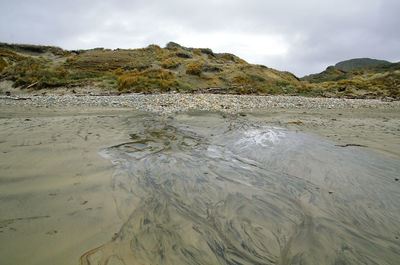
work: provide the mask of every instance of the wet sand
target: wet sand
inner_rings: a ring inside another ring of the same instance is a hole
[[[369,109],[327,109],[325,110],[279,110],[267,112],[255,112],[248,114],[252,119],[265,121],[272,125],[286,128],[292,130],[305,132],[327,140],[336,142],[340,145],[360,145],[362,149],[398,160],[400,156],[400,109],[387,110]]]
[[[194,225],[189,222],[182,206],[175,208],[167,205],[181,200],[173,200],[170,193],[163,195],[156,189],[158,183],[134,182],[123,174],[116,178],[122,164],[112,164],[110,157],[116,149],[107,149],[113,146],[127,149],[134,133],[141,133],[153,118],[156,123],[172,120],[172,128],[178,128],[181,124],[197,128],[196,135],[180,139],[190,150],[197,140],[190,139],[208,132],[207,126],[217,130],[222,122],[226,124],[248,122],[286,128],[293,132],[305,132],[329,141],[340,152],[362,151],[368,164],[369,154],[375,159],[385,161],[391,166],[400,160],[400,114],[398,110],[343,109],[339,110],[273,110],[266,112],[234,114],[200,113],[161,116],[126,109],[108,108],[85,108],[77,107],[49,109],[15,106],[0,106],[0,159],[1,163],[0,210],[2,214],[0,222],[0,256],[5,264],[89,264],[89,260],[122,264],[119,256],[131,261],[168,263],[181,261],[173,260],[174,255],[168,252],[166,247],[178,238],[182,241],[178,248],[182,256],[190,260],[191,255],[203,256],[209,258],[207,249],[225,256],[227,260],[245,263],[247,259],[260,264],[295,262],[293,253],[307,253],[301,249],[301,240],[310,240],[311,233],[299,234],[290,241],[288,237],[276,238],[269,231],[283,230],[281,236],[293,231],[293,223],[309,228],[316,224],[313,214],[320,211],[309,210],[311,215],[291,213],[293,220],[278,224],[262,223],[268,216],[256,215],[257,207],[266,207],[262,202],[263,190],[242,189],[239,178],[232,172],[227,172],[234,177],[222,185],[227,190],[218,195],[228,203],[220,209],[217,204],[214,212],[225,216],[215,216],[214,231],[206,225]],[[336,225],[320,221],[320,225],[328,226],[322,239],[314,240],[325,247],[313,246],[315,251],[335,256],[329,250],[329,244],[342,247],[351,254],[342,257],[343,261],[359,261],[358,256],[350,253],[351,245],[340,245],[341,241],[350,237]],[[380,214],[371,218],[375,223],[378,216],[386,227],[370,230],[374,243],[379,246],[385,245],[394,250],[399,249],[398,231],[391,226],[392,220]],[[332,204],[339,212],[320,214],[321,219],[336,216],[347,217],[349,209],[356,211],[358,204],[340,213],[340,207],[344,202],[340,191],[335,189],[335,185],[324,187],[321,180],[311,179],[312,183],[324,191],[323,195],[314,195],[324,203],[333,196],[338,196]],[[252,216],[259,224],[238,229],[246,220],[235,219],[238,215],[229,216],[237,211],[241,201],[251,200],[258,191],[260,201],[251,208],[244,208],[243,216]],[[249,241],[230,241],[233,245],[214,244],[210,246],[197,235],[202,233],[218,242],[225,236],[234,239],[247,237]],[[201,220],[206,199],[194,195],[192,200],[186,202],[189,207],[199,206],[198,215],[191,218]],[[178,195],[186,194],[188,189],[179,185],[191,185],[192,192],[203,187],[179,181],[169,187]],[[146,256],[132,258],[132,249],[143,254],[139,249],[153,249],[153,256],[165,255],[165,259],[150,259]],[[399,185],[395,171],[384,180],[393,188],[388,194],[394,194]],[[158,238],[163,232],[156,222],[166,224],[164,230],[180,232],[177,236]],[[252,255],[236,256],[232,249],[241,249],[254,250]],[[208,259],[198,264],[224,264],[217,254],[213,259]],[[388,264],[396,257],[389,251],[382,256],[383,264]],[[353,240],[367,235],[358,231],[345,230],[354,234]],[[289,197],[287,203],[275,202],[283,209],[290,209]],[[261,180],[255,177],[257,170],[251,170],[252,174],[250,184]],[[149,234],[137,234],[146,225],[150,226]],[[100,150],[108,150],[109,160],[99,155]],[[372,224],[367,220],[361,221],[364,231]],[[295,190],[305,183],[302,179],[292,185]],[[142,245],[132,245],[134,236],[141,239]],[[336,238],[327,238],[328,232],[340,232]],[[164,250],[156,249],[155,240],[163,243]],[[161,194],[153,200],[146,197],[157,191]],[[311,198],[298,191],[302,200],[308,202]],[[286,167],[287,173],[295,175],[296,168]],[[272,246],[266,251],[259,251],[264,248],[256,244],[266,244]],[[229,196],[234,190],[243,192],[242,196]],[[146,206],[139,215],[131,215],[135,210]],[[372,264],[384,254],[374,253],[379,258],[366,260]],[[216,185],[212,185],[203,191],[213,193]],[[124,192],[124,185],[138,194]],[[304,261],[313,261],[308,254],[304,254]],[[185,244],[196,246],[196,250],[185,248]],[[233,219],[231,230],[224,225]],[[217,202],[218,198],[209,197],[209,203]],[[388,203],[387,211],[398,205]],[[136,198],[147,198],[144,205]],[[278,181],[279,177],[271,174],[271,179]],[[327,204],[311,204],[318,208]],[[368,176],[367,183],[371,183],[372,176]],[[148,163],[159,157],[150,157]],[[261,240],[269,237],[270,243]],[[276,245],[277,240],[286,244]],[[369,250],[368,246],[359,253]],[[290,255],[288,245],[292,245]],[[357,147],[345,145],[362,145]]]
[[[110,239],[120,226],[121,222],[116,216],[116,211],[113,201],[105,198],[111,192],[110,181],[113,170],[110,164],[98,155],[99,150],[122,140],[125,136],[117,127],[121,121],[113,118],[113,112],[106,112],[105,116],[90,113],[46,111],[42,110],[32,111],[4,109],[0,113],[1,119],[0,168],[0,210],[1,214],[0,227],[0,255],[2,264],[77,264],[82,252]]]

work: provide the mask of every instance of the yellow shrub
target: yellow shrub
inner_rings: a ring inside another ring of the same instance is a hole
[[[163,62],[161,65],[163,68],[170,69],[174,69],[178,67],[181,63],[178,61],[171,58],[169,58],[164,61]]]
[[[191,63],[186,66],[186,74],[195,75],[201,76],[200,75],[202,72],[201,65],[197,63]]]
[[[67,63],[69,63],[73,62],[77,60],[77,57],[75,56],[69,56],[66,60]]]
[[[314,89],[313,88],[312,84],[302,83],[299,84],[295,87],[297,92],[301,93],[305,93],[310,92]]]
[[[122,75],[118,77],[118,86],[120,91],[129,92],[143,92],[148,93],[160,91],[168,91],[180,88],[180,84],[172,72],[167,70],[159,69],[150,69],[140,72],[137,69],[130,73]]]
[[[194,48],[193,53],[199,56],[203,56],[202,55],[201,49],[195,49]]]
[[[114,74],[118,76],[119,76],[123,74],[123,70],[120,68],[118,68],[114,70]]]
[[[68,72],[65,68],[61,68],[58,72],[57,70],[57,74],[59,78],[66,78],[69,73]]]
[[[234,57],[233,55],[228,53],[225,53],[221,55],[221,59],[225,60],[226,61],[234,61]]]
[[[233,82],[234,84],[243,85],[250,85],[252,83],[252,79],[249,76],[245,75],[238,75],[233,78]]]

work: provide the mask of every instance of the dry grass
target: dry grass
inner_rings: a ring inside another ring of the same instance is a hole
[[[49,61],[42,59],[28,58],[17,62],[3,70],[3,76],[8,79],[14,81],[14,87],[29,87],[32,89],[37,89],[53,87],[66,86],[70,85],[78,81],[88,80],[99,77],[99,74],[87,72],[71,72],[61,66],[53,70]]]
[[[168,69],[175,69],[182,63],[179,60],[171,58],[167,58],[169,59],[164,60],[161,65],[163,68]]]
[[[72,69],[78,69],[88,71],[106,72],[115,70],[119,68],[126,70],[142,70],[150,68],[154,64],[159,64],[165,52],[159,46],[152,45],[147,48],[131,50],[124,50],[120,49],[114,50],[101,50],[95,49],[86,51],[78,55],[73,59],[67,60],[65,67]]]
[[[146,48],[130,50],[110,50],[99,48],[83,51],[70,52],[68,58],[61,59],[46,57],[40,60],[28,61],[24,64],[16,64],[5,68],[7,78],[15,81],[17,85],[25,87],[37,82],[35,89],[48,86],[68,85],[81,81],[88,81],[100,79],[101,85],[116,84],[118,79],[118,89],[125,92],[142,92],[178,90],[203,90],[209,87],[214,87],[222,89],[226,88],[229,93],[263,93],[267,91],[266,86],[273,85],[275,81],[290,80],[290,75],[266,68],[251,65],[231,54],[214,54],[211,49],[204,48],[198,49],[186,48],[170,42],[165,50],[156,45],[151,45]],[[229,89],[237,85],[247,89],[240,91]],[[12,52],[9,54],[17,58],[18,54]]]
[[[195,49],[194,48],[193,53],[198,56],[202,56],[202,54],[201,49]]]
[[[0,71],[1,73],[4,69],[5,68],[6,68],[8,64],[1,56],[0,58]]]
[[[249,76],[245,75],[238,75],[233,78],[233,83],[236,85],[240,85],[244,86],[243,85],[247,86],[251,85],[252,81],[252,80]]]
[[[139,72],[141,71],[135,70],[129,74],[125,74],[118,77],[118,87],[120,91],[125,92],[142,92],[147,93],[160,92],[164,92],[176,90],[180,90],[183,86],[176,78],[172,71],[161,69],[150,69]]]
[[[195,63],[191,63],[186,66],[186,74],[191,75],[193,75],[200,76],[202,72],[202,65],[196,62]]]
[[[15,52],[21,53],[25,55],[36,55],[41,54],[50,53],[56,56],[65,56],[69,54],[71,52],[62,49],[58,47],[50,46],[37,45],[25,44],[16,44],[0,43],[0,49],[4,49]]]
[[[15,62],[26,59],[28,57],[19,54],[11,50],[6,49],[2,48],[0,48],[0,58],[7,59],[8,61]]]
[[[181,91],[219,91],[223,93],[250,94],[281,94],[334,97],[387,97],[400,98],[400,65],[382,65],[377,71],[373,69],[359,70],[352,73],[350,77],[344,77],[343,73],[333,68],[326,71],[323,76],[312,76],[315,83],[300,81],[291,73],[278,71],[264,66],[249,64],[235,55],[227,53],[215,54],[209,49],[204,48],[196,49],[183,47],[175,43],[170,43],[163,49],[156,45],[151,45],[145,48],[125,50],[121,49],[113,50],[99,48],[83,51],[61,52],[55,47],[54,52],[60,55],[47,56],[51,48],[45,47],[22,47],[26,49],[44,49],[45,53],[25,56],[0,45],[0,79],[7,79],[15,81],[15,86],[28,87],[36,89],[60,86],[71,86],[88,82],[101,86],[114,87],[124,92],[142,92],[146,93],[170,91],[174,90]],[[325,78],[335,79],[324,82],[319,82]]]

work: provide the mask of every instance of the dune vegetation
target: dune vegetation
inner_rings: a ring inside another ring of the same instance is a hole
[[[0,43],[0,80],[11,80],[14,86],[31,91],[61,87],[69,89],[80,86],[93,86],[117,93],[154,93],[167,92],[202,93],[271,95],[278,94],[331,97],[352,97],[356,98],[377,97],[386,97],[399,98],[399,82],[400,70],[397,64],[384,63],[378,67],[372,66],[361,68],[347,72],[332,66],[322,73],[305,77],[301,80],[291,73],[277,70],[261,65],[250,64],[235,55],[227,53],[215,53],[209,48],[187,48],[176,43],[170,42],[164,48],[154,45],[139,49],[112,49],[97,48],[86,50],[76,50],[68,51],[57,47],[47,46],[11,44]]]
[[[310,87],[318,87],[324,95],[337,97],[356,98],[387,98],[400,99],[400,63],[392,63],[378,60],[364,59],[359,59],[357,60],[351,60],[339,63],[335,66],[330,66],[324,71],[318,74],[313,74],[302,78],[301,80],[308,82]],[[350,69],[347,71],[342,69]]]

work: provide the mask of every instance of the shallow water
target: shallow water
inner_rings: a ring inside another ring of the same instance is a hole
[[[352,147],[344,148],[308,135],[273,127],[244,118],[231,119],[215,114],[182,114],[170,118],[152,117],[131,120],[131,140],[101,151],[101,155],[113,163],[115,170],[112,180],[113,196],[119,217],[125,223],[111,241],[82,255],[80,264],[396,264],[400,259],[400,232],[398,225],[400,218],[400,185],[393,180],[400,172],[400,164]]]

